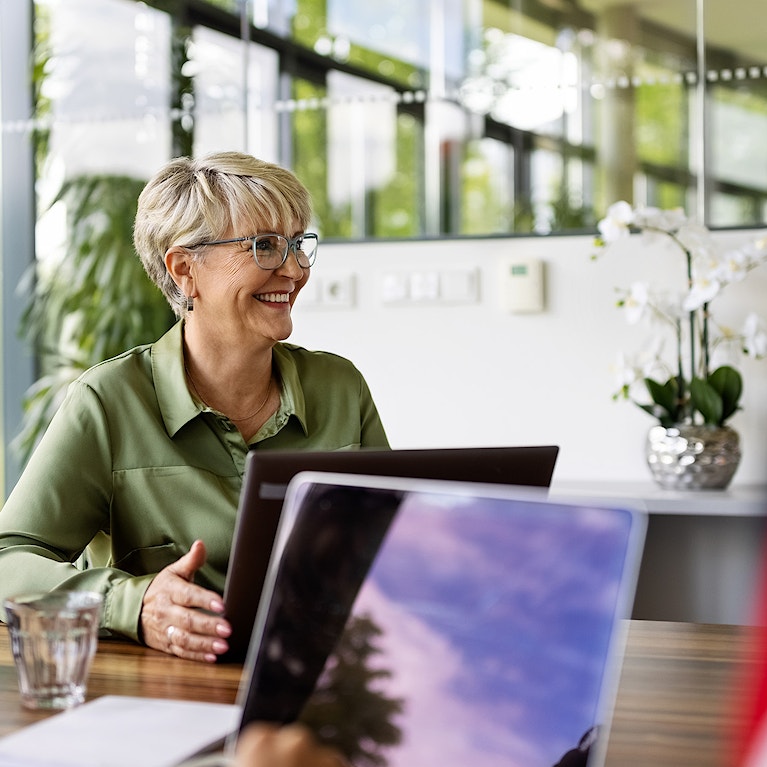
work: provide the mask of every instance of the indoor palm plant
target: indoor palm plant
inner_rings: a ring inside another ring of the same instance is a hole
[[[66,250],[56,263],[37,263],[29,276],[33,284],[20,331],[34,347],[40,361],[40,375],[25,395],[22,429],[12,444],[25,463],[59,407],[70,383],[92,365],[137,345],[154,341],[175,321],[172,311],[159,290],[148,278],[133,247],[132,232],[138,196],[144,185],[143,181],[126,176],[78,176],[65,182],[51,204],[64,203],[67,213]]]
[[[673,244],[680,256],[680,290],[675,291],[641,280],[619,291],[618,303],[629,323],[648,322],[654,330],[649,349],[633,360],[622,356],[619,372],[619,390],[614,397],[631,400],[657,420],[658,428],[651,429],[648,441],[648,461],[656,479],[666,487],[723,487],[729,482],[740,458],[738,434],[726,423],[738,410],[744,382],[736,364],[741,353],[757,358],[767,356],[767,334],[764,321],[754,312],[747,313],[740,331],[717,323],[710,305],[730,284],[741,281],[767,259],[767,240],[752,242],[735,249],[723,249],[706,227],[689,220],[681,209],[634,208],[624,201],[613,204],[598,225],[597,247],[611,249],[634,229],[648,240],[662,238]],[[674,342],[671,353],[664,357],[669,338]]]

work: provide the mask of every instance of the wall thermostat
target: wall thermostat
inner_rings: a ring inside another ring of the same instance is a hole
[[[519,259],[505,261],[503,265],[503,274],[502,285],[505,292],[505,304],[508,311],[515,313],[532,313],[544,311],[545,307],[544,262],[539,259]]]

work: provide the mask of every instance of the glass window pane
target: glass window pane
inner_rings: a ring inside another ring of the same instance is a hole
[[[621,198],[652,205],[682,204],[695,215],[701,189],[707,192],[702,210],[714,226],[760,225],[767,209],[767,154],[762,138],[767,127],[767,79],[751,23],[726,0],[705,0],[705,87],[698,83],[697,0],[671,0],[667,3],[583,1],[576,7],[530,0],[423,0],[350,4],[342,0],[250,0],[253,24],[306,47],[308,58],[265,42],[246,45],[239,39],[241,5],[234,0],[210,0],[232,18],[215,31],[195,23],[182,72],[171,74],[173,19],[147,4],[126,0],[41,0],[37,5],[51,16],[52,58],[43,92],[51,107],[50,167],[40,187],[45,191],[54,168],[60,176],[100,169],[146,176],[179,147],[173,122],[185,125],[194,153],[237,147],[294,168],[313,190],[319,227],[325,237],[366,237],[588,230],[611,202]],[[171,110],[179,76],[189,80],[188,94]],[[326,65],[317,67],[316,53],[326,56]],[[698,100],[703,89],[707,100],[704,111]]]
[[[767,134],[767,91],[763,79],[754,84],[745,79],[709,88],[710,100],[708,134],[712,143],[710,173],[714,181],[710,211],[711,223],[716,226],[730,226],[763,223],[762,208],[767,200],[767,145],[763,139]]]
[[[194,135],[195,153],[200,154],[225,148],[246,150],[265,160],[278,161],[278,117],[276,113],[278,80],[278,56],[275,51],[256,44],[245,45],[241,40],[199,26],[194,29],[193,42],[189,49],[188,70],[194,80]]]
[[[94,172],[145,177],[168,158],[170,150],[170,94],[169,57],[170,21],[167,15],[142,4],[126,0],[46,0],[38,3],[38,12],[48,19],[50,54],[40,90],[50,112],[49,163],[67,177]]]
[[[761,26],[755,27],[755,5],[729,0],[705,0],[704,26],[706,49],[707,141],[709,205],[707,211],[713,226],[759,225],[765,222],[764,210],[767,203],[767,148],[764,141],[767,127],[767,70],[764,66],[765,35]]]
[[[295,170],[311,189],[319,225],[325,237],[417,236],[421,231],[419,215],[420,182],[421,174],[417,173],[422,136],[420,122],[400,104],[398,96],[391,88],[376,85],[340,72],[329,74],[326,97],[322,90],[303,81],[296,81],[296,94],[302,97],[293,118],[295,138],[292,149]]]
[[[476,235],[491,233],[501,234],[518,231],[519,225],[517,218],[519,211],[513,200],[513,186],[510,182],[514,173],[514,148],[503,142],[487,138],[467,140],[462,169],[462,215],[460,228],[461,234]],[[530,231],[529,221],[522,227],[524,231]]]
[[[424,141],[423,116],[404,109],[400,106],[390,118],[394,125],[394,132],[390,139],[389,152],[395,157],[389,172],[381,180],[380,185],[374,187],[369,195],[372,210],[370,234],[380,237],[417,237],[424,229],[422,150]]]
[[[286,106],[284,118],[290,125],[290,145],[282,148],[283,163],[289,158],[289,165],[310,191],[312,199],[315,222],[314,227],[321,237],[352,236],[348,210],[339,209],[329,195],[328,172],[328,124],[326,110],[319,107],[327,101],[327,88],[296,77],[292,84],[292,99]]]
[[[520,231],[526,218],[534,231],[565,231],[590,227],[612,201],[625,198],[637,204],[684,203],[691,214],[703,211],[713,225],[758,224],[766,206],[762,118],[765,112],[760,46],[748,43],[753,25],[727,0],[705,0],[707,106],[701,109],[698,75],[697,0],[670,0],[666,3],[583,1],[575,6],[526,0],[504,3],[493,0],[394,2],[350,5],[340,0],[261,0],[269,25],[334,61],[360,68],[401,87],[426,90],[430,117],[424,123],[424,162],[411,170],[421,175],[426,204],[421,234],[481,232],[486,220],[487,234],[502,230]],[[372,214],[372,197],[381,186],[366,180],[341,179],[340,197],[347,198],[350,236],[376,236],[389,226]],[[505,143],[516,172],[488,176],[482,169],[482,141]],[[359,108],[376,115],[378,83],[363,82]],[[472,128],[461,135],[443,136],[444,116],[454,106],[464,112],[451,123]],[[475,209],[491,187],[498,195],[496,203]],[[512,203],[505,224],[494,210]],[[552,159],[544,173],[536,149]],[[705,186],[709,201],[699,209],[697,202]],[[740,144],[727,139],[735,132],[745,137]],[[352,183],[361,184],[363,195],[351,193]],[[364,116],[356,115],[356,125],[367,124]],[[534,165],[547,181],[535,178]],[[704,113],[706,137],[703,153]]]

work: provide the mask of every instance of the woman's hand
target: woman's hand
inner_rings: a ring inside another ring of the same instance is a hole
[[[318,743],[310,731],[300,724],[281,726],[257,723],[248,726],[239,737],[235,754],[234,767],[346,767],[347,763],[338,752],[331,748]]]
[[[188,553],[172,564],[161,570],[151,583],[144,596],[140,620],[140,626],[144,642],[150,647],[191,660],[210,662],[215,662],[217,657],[228,650],[226,639],[232,632],[228,622],[220,616],[224,610],[224,605],[219,595],[192,583],[195,574],[206,561],[206,550],[203,541],[197,540],[192,545]]]

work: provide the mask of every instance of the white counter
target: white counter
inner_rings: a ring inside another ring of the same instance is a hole
[[[642,508],[648,512],[648,531],[639,577],[633,617],[641,619],[744,624],[753,623],[753,611],[763,570],[767,575],[767,485],[733,485],[725,491],[666,491],[653,483],[589,482],[555,482],[551,486],[550,498],[589,498]]]
[[[558,482],[554,479],[550,492],[551,497],[583,496],[639,504],[649,512],[662,513],[725,516],[765,516],[767,512],[767,485],[733,485],[725,490],[673,491],[663,489],[651,482]]]

